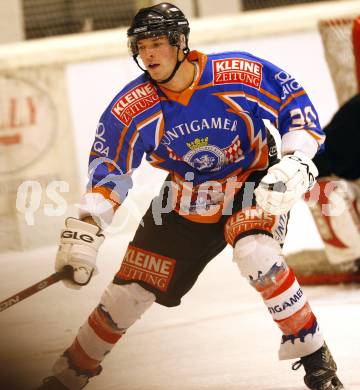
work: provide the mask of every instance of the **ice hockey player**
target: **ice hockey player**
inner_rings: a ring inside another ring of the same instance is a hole
[[[279,352],[279,359],[299,359],[292,368],[305,367],[305,384],[313,390],[338,390],[344,388],[336,374],[337,367],[325,343],[316,318],[292,271],[287,265],[281,252],[290,208],[313,184],[318,171],[311,160],[324,140],[315,109],[301,85],[289,74],[267,61],[244,52],[234,51],[208,55],[188,48],[189,23],[181,10],[168,2],[138,10],[127,33],[131,54],[143,73],[117,94],[101,117],[90,157],[90,178],[88,192],[81,207],[79,219],[67,219],[56,260],[56,270],[70,265],[74,270],[72,280],[66,282],[75,288],[89,282],[96,269],[97,252],[104,239],[101,228],[110,223],[114,212],[121,204],[132,185],[131,172],[140,165],[143,154],[153,166],[169,171],[169,175],[158,197],[153,200],[128,248],[118,272],[103,294],[100,302],[80,329],[76,338],[54,364],[53,375],[45,380],[41,389],[80,389],[101,372],[101,362],[127,330],[154,302],[170,307],[180,305],[182,296],[190,290],[207,263],[229,244],[233,247],[233,259],[238,265],[241,274],[259,293],[282,334]],[[263,120],[268,120],[275,124],[282,138],[282,160],[277,159],[274,146]]]
[[[325,147],[323,153],[319,153],[313,160],[319,171],[318,185],[310,193],[311,210],[325,246],[326,257],[330,263],[345,271],[359,272],[360,246],[360,156],[357,148],[360,141],[360,94],[356,94],[343,105],[336,113],[328,125],[324,128],[326,135]]]

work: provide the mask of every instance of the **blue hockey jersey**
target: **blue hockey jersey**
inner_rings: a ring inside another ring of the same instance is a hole
[[[324,142],[324,134],[320,127],[316,111],[303,88],[292,76],[269,62],[244,52],[225,52],[208,55],[193,50],[187,58],[197,66],[197,75],[192,85],[180,93],[176,93],[151,83],[145,73],[131,82],[117,94],[101,117],[90,155],[90,173],[89,190],[102,193],[104,197],[110,199],[118,205],[123,201],[132,185],[131,172],[139,166],[144,155],[149,163],[170,173],[171,179],[178,188],[182,188],[191,182],[191,190],[194,195],[203,183],[216,182],[221,186],[231,177],[236,177],[238,181],[244,182],[251,172],[267,169],[268,163],[268,151],[265,120],[271,121],[286,140],[291,143],[291,134],[303,132],[305,137],[316,141],[319,147]],[[190,209],[185,217],[202,222],[212,222],[218,219],[219,215],[207,220],[205,215],[198,215]],[[175,202],[175,210],[180,211],[179,198]]]

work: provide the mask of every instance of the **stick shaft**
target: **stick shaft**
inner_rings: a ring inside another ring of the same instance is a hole
[[[66,277],[65,271],[57,272],[52,274],[46,278],[29,287],[10,297],[0,302],[0,312],[5,310],[21,301],[30,296],[46,288],[62,279]]]

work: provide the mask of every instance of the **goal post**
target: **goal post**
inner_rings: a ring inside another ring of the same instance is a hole
[[[356,17],[353,22],[352,36],[353,48],[355,63],[355,70],[357,78],[357,91],[360,91],[360,16]]]

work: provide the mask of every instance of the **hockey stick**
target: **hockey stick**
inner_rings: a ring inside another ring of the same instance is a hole
[[[16,304],[28,297],[38,292],[63,279],[71,277],[72,267],[64,267],[63,271],[57,272],[52,274],[46,278],[27,288],[16,294],[0,302],[0,312],[3,311]]]

